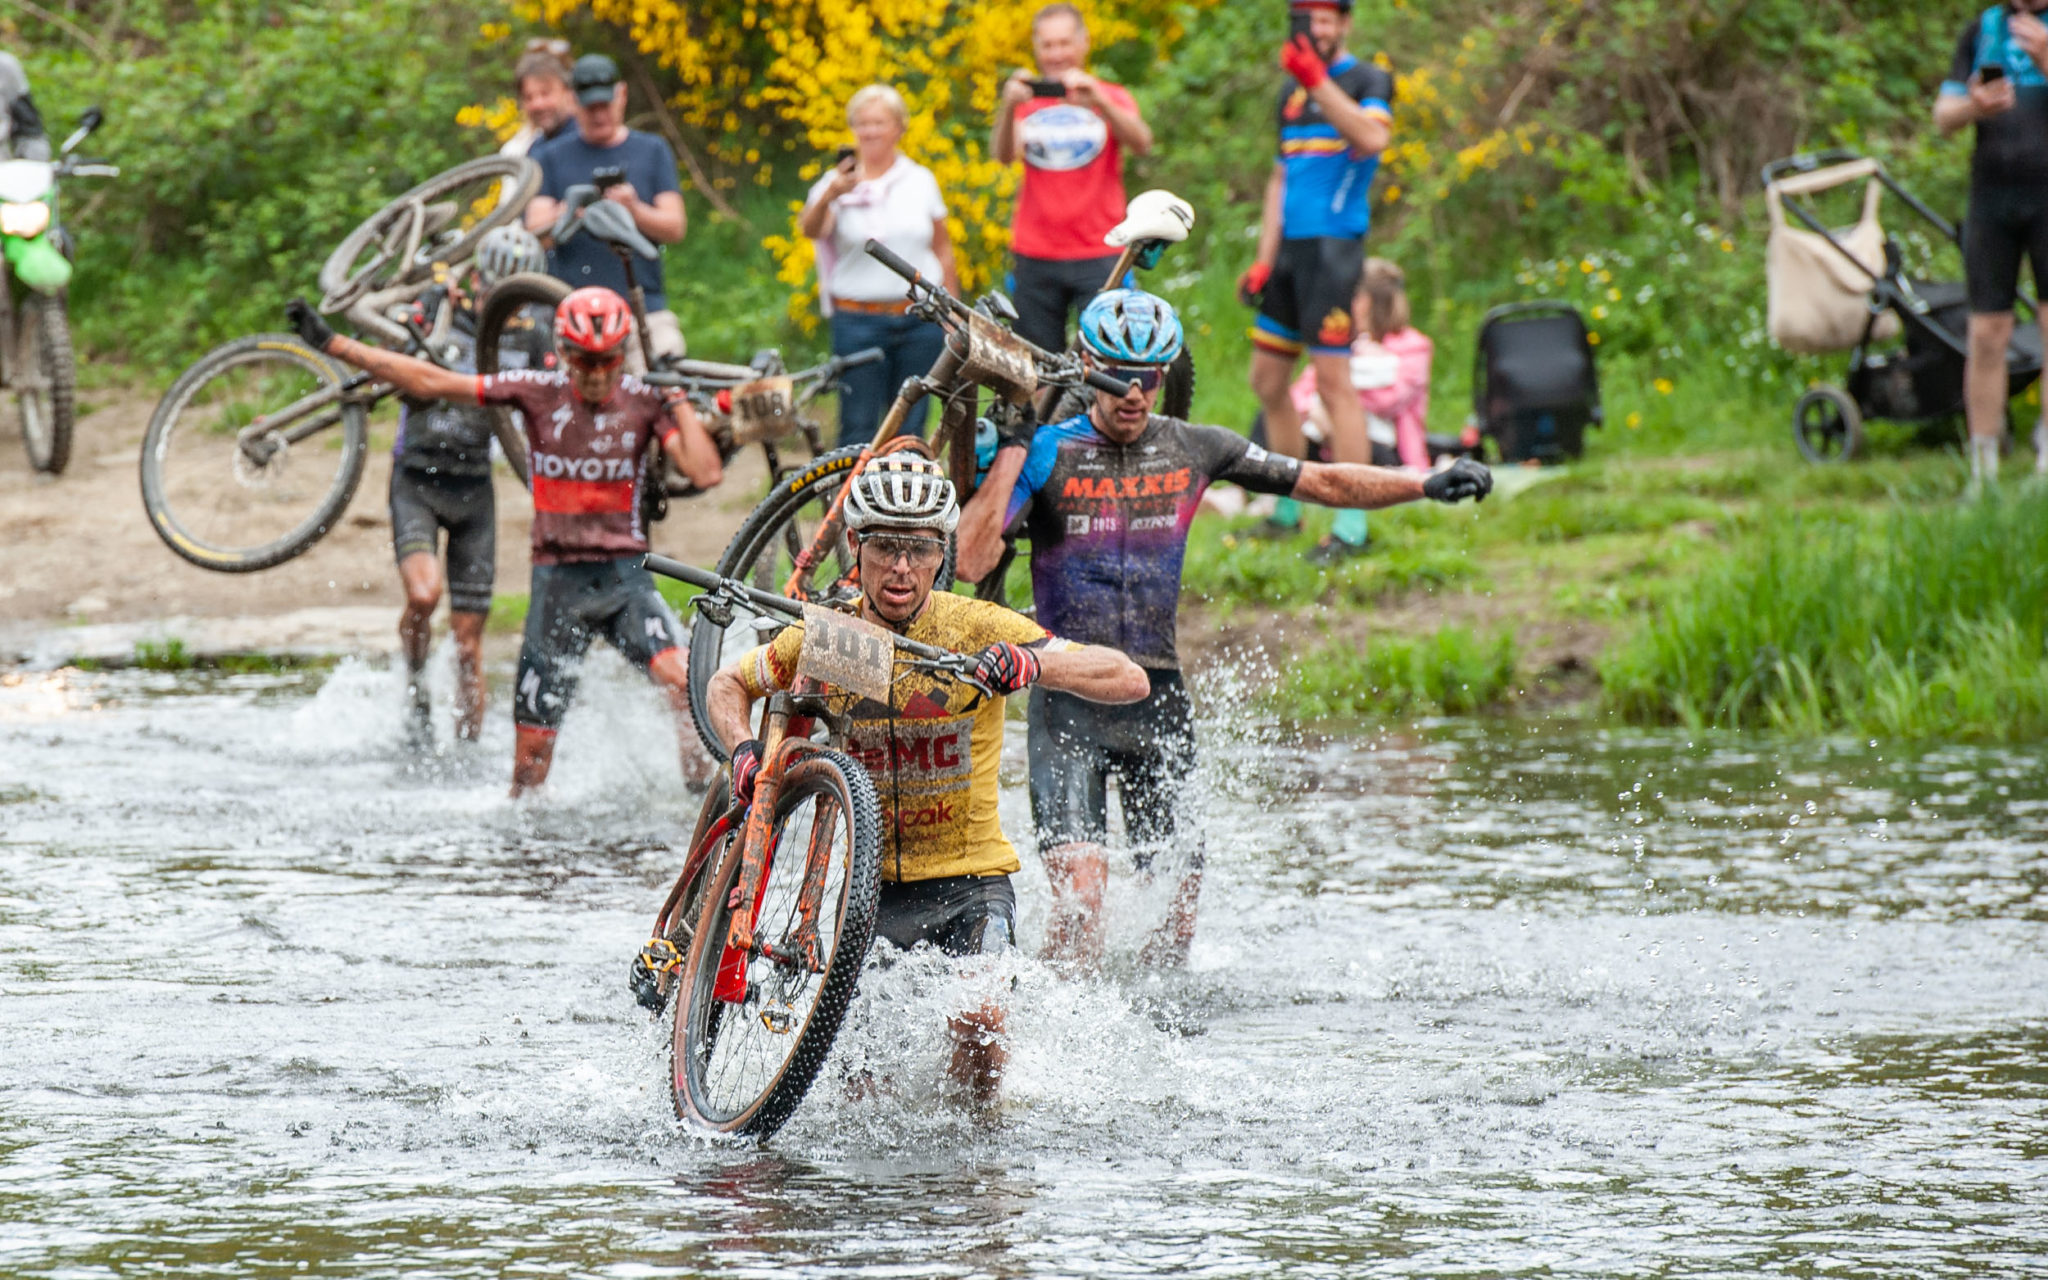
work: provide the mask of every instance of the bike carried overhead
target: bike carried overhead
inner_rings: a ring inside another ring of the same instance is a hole
[[[0,386],[15,391],[20,426],[31,464],[39,473],[60,474],[68,464],[75,422],[76,363],[68,326],[67,291],[73,271],[74,244],[58,218],[58,181],[73,176],[119,176],[118,167],[74,155],[75,149],[103,123],[104,113],[96,106],[84,112],[76,129],[62,145],[56,162],[14,158],[0,161],[0,249],[4,249],[5,270],[0,270]]]

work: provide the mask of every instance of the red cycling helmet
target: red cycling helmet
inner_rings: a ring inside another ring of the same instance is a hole
[[[569,350],[596,356],[608,355],[622,348],[630,332],[631,314],[626,301],[609,288],[590,286],[574,290],[558,305],[555,316],[555,334],[557,342]]]

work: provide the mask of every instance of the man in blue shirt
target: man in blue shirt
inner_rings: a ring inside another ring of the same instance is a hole
[[[530,155],[542,167],[543,185],[526,210],[526,225],[540,235],[550,230],[561,211],[563,197],[572,185],[591,182],[599,169],[622,169],[627,180],[607,189],[604,197],[626,206],[641,233],[657,245],[680,243],[686,231],[686,216],[673,151],[662,138],[630,129],[624,124],[627,92],[614,61],[604,55],[590,54],[576,60],[571,77],[578,103],[576,128],[537,147]],[[573,287],[602,286],[626,296],[630,286],[613,249],[585,234],[549,252],[550,272]],[[684,344],[678,320],[668,307],[662,262],[635,260],[634,276],[644,291],[649,332],[656,355],[682,355]],[[629,345],[628,367],[638,364],[638,341]]]
[[[1371,458],[1364,411],[1351,382],[1352,306],[1364,263],[1364,240],[1370,221],[1369,188],[1391,136],[1392,76],[1347,52],[1353,0],[1296,0],[1289,12],[1307,18],[1309,31],[1292,35],[1279,60],[1294,81],[1281,92],[1278,116],[1280,151],[1265,192],[1257,258],[1239,284],[1244,301],[1258,306],[1250,380],[1261,402],[1270,445],[1283,456],[1306,457],[1300,420],[1288,392],[1304,348],[1314,367],[1319,397],[1328,412],[1337,462],[1365,464]],[[1365,550],[1365,512],[1348,508],[1339,512],[1333,537],[1316,552],[1318,559],[1338,559]],[[1301,506],[1290,497],[1281,497],[1268,530],[1285,536],[1299,528]]]

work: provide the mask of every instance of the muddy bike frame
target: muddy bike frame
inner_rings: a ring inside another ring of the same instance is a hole
[[[876,240],[869,239],[865,251],[909,282],[909,314],[942,327],[946,346],[928,374],[906,380],[872,440],[863,449],[808,546],[798,554],[782,592],[791,600],[811,598],[810,573],[829,556],[844,532],[844,504],[852,486],[873,457],[911,445],[898,436],[910,410],[928,396],[937,396],[942,404],[941,422],[936,434],[948,455],[948,474],[963,504],[975,490],[975,459],[972,436],[978,389],[988,387],[1015,412],[1028,413],[1034,396],[1043,388],[1054,392],[1083,384],[1119,397],[1127,394],[1128,384],[1086,367],[1078,353],[1050,354],[1011,332],[1003,322],[1015,316],[1005,301],[969,306]]]

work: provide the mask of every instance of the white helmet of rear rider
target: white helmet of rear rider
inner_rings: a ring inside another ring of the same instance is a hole
[[[496,227],[485,234],[479,243],[475,258],[475,266],[482,284],[489,288],[510,275],[526,272],[545,272],[547,267],[546,252],[538,238],[523,227],[514,225]]]
[[[870,462],[856,479],[843,506],[847,528],[857,533],[879,528],[932,529],[949,536],[957,526],[960,514],[954,487],[936,462],[907,450],[883,455]]]

